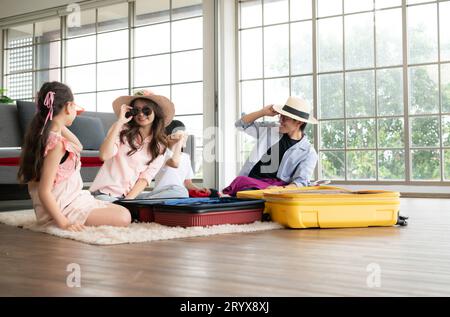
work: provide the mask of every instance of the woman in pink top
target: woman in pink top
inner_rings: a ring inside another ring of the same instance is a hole
[[[91,186],[90,190],[97,199],[111,201],[121,198],[133,199],[142,196],[142,192],[150,183],[165,162],[164,157],[167,146],[167,142],[164,128],[172,121],[175,111],[173,103],[165,97],[153,94],[148,91],[139,91],[133,96],[123,96],[116,99],[113,103],[113,110],[119,118],[109,130],[106,138],[100,148],[100,157],[104,162]]]
[[[18,176],[21,183],[27,183],[38,223],[43,225],[54,224],[63,229],[74,231],[83,230],[84,225],[91,226],[107,225],[118,226],[127,226],[131,221],[131,216],[127,209],[120,206],[96,200],[87,190],[83,190],[83,183],[80,172],[80,153],[83,147],[76,136],[68,130],[67,126],[70,126],[76,117],[78,107],[74,102],[73,94],[68,86],[58,82],[43,83],[36,99],[37,111],[27,131],[22,151]]]

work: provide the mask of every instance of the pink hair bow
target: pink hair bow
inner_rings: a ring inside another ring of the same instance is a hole
[[[49,109],[41,133],[42,136],[45,127],[48,121],[53,119],[53,108],[54,98],[55,92],[51,91],[49,91],[46,96],[44,100],[44,104],[43,105]]]

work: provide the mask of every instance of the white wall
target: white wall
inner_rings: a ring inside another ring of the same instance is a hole
[[[33,12],[37,11],[56,7],[66,5],[77,1],[63,0],[40,0],[36,1],[24,0],[0,0],[0,9],[1,7],[0,15],[0,19]]]

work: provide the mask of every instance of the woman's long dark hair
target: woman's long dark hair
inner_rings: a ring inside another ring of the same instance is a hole
[[[161,108],[153,101],[143,98],[136,98],[129,106],[134,107],[135,102],[139,100],[143,101],[146,106],[150,107],[154,114],[154,119],[152,123],[150,132],[151,140],[148,145],[147,151],[151,156],[151,160],[146,164],[149,164],[162,153],[164,153],[168,145],[167,143],[164,124],[164,114]],[[123,144],[125,139],[131,148],[127,155],[130,156],[137,152],[140,146],[136,144],[136,139],[140,136],[142,142],[147,136],[140,135],[140,127],[133,119],[127,123],[126,128],[120,132],[120,139]]]
[[[37,96],[36,103],[37,111],[30,124],[25,135],[21,153],[20,164],[18,174],[18,179],[20,183],[27,183],[31,181],[39,181],[44,160],[44,153],[52,121],[48,121],[43,129],[44,123],[50,109],[44,106],[44,101],[49,91],[54,92],[53,112],[53,116],[58,115],[64,108],[67,102],[73,101],[74,99],[71,89],[66,85],[59,82],[45,82],[42,86]]]

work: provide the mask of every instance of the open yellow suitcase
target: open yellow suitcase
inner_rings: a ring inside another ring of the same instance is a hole
[[[361,191],[352,191],[342,188],[331,186],[317,186],[294,189],[276,189],[238,192],[237,197],[242,198],[265,198],[265,213],[269,214],[271,219],[290,228],[339,228],[379,226],[407,225],[407,217],[399,216],[400,196],[398,192],[373,190]]]

